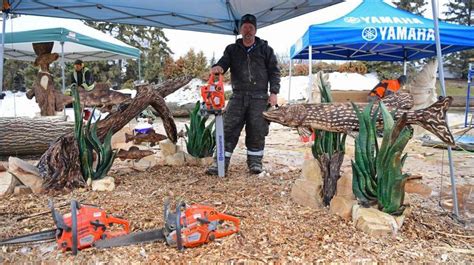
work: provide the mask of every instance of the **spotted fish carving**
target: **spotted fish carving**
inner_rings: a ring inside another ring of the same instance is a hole
[[[263,115],[267,120],[291,127],[297,128],[300,133],[309,131],[310,129],[349,133],[353,131],[358,131],[359,125],[356,114],[351,103],[330,103],[308,104],[297,104],[282,106],[277,109],[264,112]],[[395,119],[400,118],[405,112],[407,115],[407,123],[419,125],[434,134],[441,140],[447,144],[451,145],[455,145],[454,139],[450,131],[446,121],[446,113],[453,100],[452,97],[440,97],[437,102],[424,109],[416,110],[401,109],[402,105],[407,107],[411,104],[391,102],[383,100],[389,110],[395,111]],[[384,123],[380,114],[377,127],[382,127]],[[362,110],[368,103],[356,105]],[[373,111],[375,110],[377,104],[374,104]]]

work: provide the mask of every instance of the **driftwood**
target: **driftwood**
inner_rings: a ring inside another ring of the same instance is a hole
[[[177,129],[171,113],[167,107],[163,98],[185,85],[191,80],[190,76],[165,82],[157,86],[149,85],[142,85],[137,87],[137,94],[135,98],[122,104],[119,110],[113,112],[103,120],[97,123],[97,131],[98,137],[102,140],[109,131],[116,133],[150,105],[156,110],[163,121],[164,127],[168,138],[173,142],[177,142]],[[44,181],[44,187],[47,189],[55,189],[72,188],[84,186],[85,182],[80,171],[78,148],[73,133],[70,133],[59,137],[42,156],[37,166]]]
[[[70,121],[66,121],[63,116],[59,116],[55,117],[44,117],[38,118],[16,117],[8,117],[0,118],[0,156],[37,155],[44,153],[48,148],[50,143],[54,141],[59,137],[65,134],[72,132],[74,128],[74,123]]]

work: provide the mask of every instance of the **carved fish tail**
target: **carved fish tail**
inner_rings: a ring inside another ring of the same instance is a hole
[[[440,97],[437,102],[428,107],[427,108],[415,111],[416,116],[416,123],[437,136],[441,140],[445,143],[454,146],[455,144],[454,138],[450,131],[446,118],[448,109],[452,102],[452,97]]]

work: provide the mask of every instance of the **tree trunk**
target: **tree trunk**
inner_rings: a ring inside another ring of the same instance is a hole
[[[316,159],[319,161],[322,173],[323,179],[323,202],[325,206],[329,205],[331,200],[335,196],[337,186],[337,182],[340,177],[340,169],[343,162],[344,154],[343,152],[336,152],[330,158],[326,153]]]
[[[135,98],[126,102],[116,111],[97,123],[97,134],[102,141],[109,131],[116,133],[150,105],[157,111],[160,117],[162,117],[165,130],[168,137],[173,142],[177,142],[177,130],[172,116],[166,105],[163,98],[185,85],[192,79],[189,77],[163,82],[160,86],[142,85],[137,87],[137,94]],[[50,147],[42,156],[38,164],[39,171],[41,176],[44,180],[45,189],[55,189],[72,188],[84,186],[85,182],[80,169],[79,153],[77,144],[73,132],[61,137],[54,143]]]
[[[39,118],[15,117],[17,118],[7,117],[4,118],[0,118],[0,156],[38,155],[44,153],[48,148],[50,143],[54,141],[61,136],[73,132],[74,127],[74,123],[69,121],[65,121],[64,117],[51,117],[47,118],[43,117]]]

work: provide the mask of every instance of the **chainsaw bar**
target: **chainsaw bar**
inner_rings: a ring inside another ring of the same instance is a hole
[[[100,240],[94,243],[95,248],[107,248],[114,247],[125,246],[143,243],[147,243],[159,241],[166,241],[166,237],[163,232],[163,228],[159,229],[139,232],[126,235],[112,238],[108,239]]]
[[[50,240],[54,240],[56,239],[56,235],[57,229],[53,229],[51,230],[43,231],[26,235],[24,235],[4,240],[0,241],[0,246],[6,245],[17,244],[27,243],[31,243]]]

